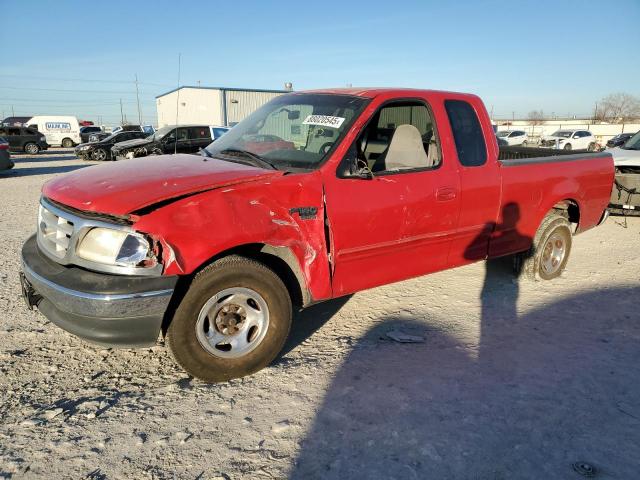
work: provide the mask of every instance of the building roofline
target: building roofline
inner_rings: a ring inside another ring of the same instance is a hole
[[[287,90],[261,89],[242,88],[224,87],[213,87],[184,85],[161,94],[154,97],[157,99],[177,91],[181,89],[203,89],[214,90],[229,91],[248,92],[271,93],[291,93],[291,91]]]

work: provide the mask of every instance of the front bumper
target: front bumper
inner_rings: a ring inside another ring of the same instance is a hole
[[[24,297],[30,307],[35,307],[54,324],[83,339],[108,347],[138,347],[154,345],[158,338],[164,317],[170,302],[178,277],[174,276],[147,277],[116,275],[92,272],[78,267],[61,265],[51,260],[40,252],[34,234],[24,245],[22,251],[23,272],[21,276]]]

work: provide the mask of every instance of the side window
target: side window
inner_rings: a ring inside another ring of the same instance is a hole
[[[356,142],[358,149],[358,158],[360,163],[366,162],[369,169],[375,173],[438,167],[441,161],[432,117],[428,108],[424,103],[416,101],[401,101],[384,106],[375,113],[368,125],[360,135]]]
[[[485,164],[487,159],[486,146],[484,138],[480,124],[476,114],[472,107],[468,102],[459,100],[446,100],[445,106],[453,133],[455,143],[459,160],[463,166],[480,166]]]
[[[189,127],[189,138],[196,140],[204,139],[211,140],[210,128],[206,126],[202,126],[198,127]]]
[[[213,128],[213,132],[215,139],[217,139],[219,138],[227,132],[227,130],[226,129],[218,128]],[[300,128],[299,126],[298,128]]]
[[[7,130],[7,134],[10,136],[16,136],[20,135],[20,128],[18,127],[9,127]]]
[[[177,130],[177,141],[184,141],[188,140],[189,136],[188,135],[188,129],[186,128],[180,128],[178,129]]]

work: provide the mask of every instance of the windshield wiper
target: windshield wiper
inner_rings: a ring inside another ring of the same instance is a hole
[[[230,148],[219,151],[220,154],[226,154],[231,156],[234,154],[239,154],[250,159],[254,160],[255,163],[262,167],[266,166],[273,170],[277,170],[277,167],[273,163],[258,155],[252,152],[245,150],[233,148]]]
[[[206,147],[201,149],[199,153],[203,156],[205,156],[209,158],[213,158],[213,155],[208,151]]]

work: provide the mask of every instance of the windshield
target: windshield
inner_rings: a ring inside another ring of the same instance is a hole
[[[571,131],[556,131],[550,136],[566,138],[570,138],[573,132]]]
[[[512,132],[510,131],[501,131],[497,133],[497,137],[508,137],[508,135]]]
[[[147,140],[152,141],[157,141],[161,139],[170,132],[175,129],[175,126],[165,126],[155,131],[155,133],[152,133],[146,137]]]
[[[294,168],[309,169],[317,167],[326,157],[355,119],[368,100],[360,97],[346,95],[310,94],[288,94],[277,97],[264,105],[235,126],[205,149],[208,154],[227,160],[231,158],[238,159],[237,153],[245,152],[247,157],[252,156],[262,158],[278,169]]]
[[[640,132],[638,132],[625,143],[621,148],[631,150],[640,150]]]

